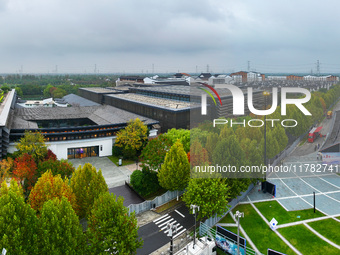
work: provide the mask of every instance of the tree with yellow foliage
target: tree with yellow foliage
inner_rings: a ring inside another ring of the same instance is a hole
[[[139,155],[142,148],[146,145],[148,136],[148,129],[147,127],[140,119],[136,118],[135,120],[130,120],[126,128],[121,130],[117,132],[117,136],[115,145],[122,148],[123,150],[123,155],[128,158],[134,158],[138,155]]]
[[[35,185],[32,190],[29,196],[29,202],[32,208],[40,212],[45,202],[54,198],[59,198],[66,197],[72,206],[73,209],[77,212],[76,198],[74,193],[72,192],[71,188],[68,184],[68,179],[63,180],[60,175],[54,176],[51,171],[47,171],[40,177]]]
[[[19,155],[22,155],[26,153],[30,155],[34,158],[35,162],[37,163],[41,160],[43,160],[46,156],[48,151],[47,146],[45,143],[45,139],[43,135],[39,132],[36,132],[26,131],[25,134],[16,145],[16,149],[18,150]]]

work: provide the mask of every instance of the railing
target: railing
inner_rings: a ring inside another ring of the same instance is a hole
[[[178,196],[182,195],[185,192],[183,191],[168,191],[162,195],[157,197],[152,200],[147,200],[139,204],[132,204],[128,206],[129,212],[130,213],[132,213],[134,211],[136,215],[140,213],[144,212],[162,205],[174,199]]]
[[[213,228],[210,227],[204,223],[200,222],[199,234],[201,237],[206,236],[214,240],[216,239],[216,235],[217,231]],[[246,249],[245,250],[245,254],[250,255],[262,255],[262,253],[256,253],[256,251],[251,248],[247,246],[245,247],[244,245],[240,244],[240,248]],[[218,235],[227,240],[230,242],[234,243],[237,247],[237,242],[236,242],[232,239],[223,235],[224,234],[218,233]]]

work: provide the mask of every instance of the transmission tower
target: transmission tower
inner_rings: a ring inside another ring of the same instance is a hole
[[[318,76],[320,76],[320,64],[319,60],[317,60],[316,67],[317,70],[316,71]]]

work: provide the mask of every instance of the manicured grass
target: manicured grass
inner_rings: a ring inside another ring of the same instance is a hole
[[[108,156],[108,157],[116,166],[120,165],[118,164],[119,160],[120,157],[116,156],[115,156]],[[123,159],[122,162],[122,166],[133,164],[135,164],[135,161],[126,159]]]
[[[316,210],[315,214],[313,209],[309,209],[296,211],[287,211],[276,201],[270,201],[268,202],[262,202],[256,203],[254,204],[265,217],[268,221],[271,221],[273,217],[277,220],[279,225],[282,224],[299,221],[308,219],[321,217],[325,215],[320,212]]]
[[[279,229],[278,230],[291,244],[303,254],[314,255],[326,254],[329,255],[339,255],[339,250],[321,239],[317,236],[313,234],[310,230],[303,225],[297,225],[295,226]]]
[[[235,222],[232,218],[230,214],[229,213],[218,222],[220,223],[235,223]]]
[[[257,213],[250,204],[243,204],[237,206],[233,211],[234,214],[237,210],[244,213],[244,218],[240,218],[240,223],[243,228],[247,234],[262,254],[267,254],[267,249],[270,248],[274,250],[279,251],[288,255],[295,254],[269,227]]]
[[[340,245],[340,231],[339,233],[340,227],[340,222],[337,221],[333,219],[325,219],[327,220],[323,220],[309,223],[307,224],[319,233],[331,241],[339,245]]]

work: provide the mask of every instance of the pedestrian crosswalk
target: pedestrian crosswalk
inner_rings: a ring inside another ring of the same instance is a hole
[[[174,233],[173,238],[175,238],[186,231],[186,228],[185,228],[173,218],[170,215],[166,214],[161,217],[153,221],[160,229],[160,231],[165,232],[163,233],[168,234],[169,229],[168,231],[167,227],[168,223],[172,224],[177,227],[177,232]]]

